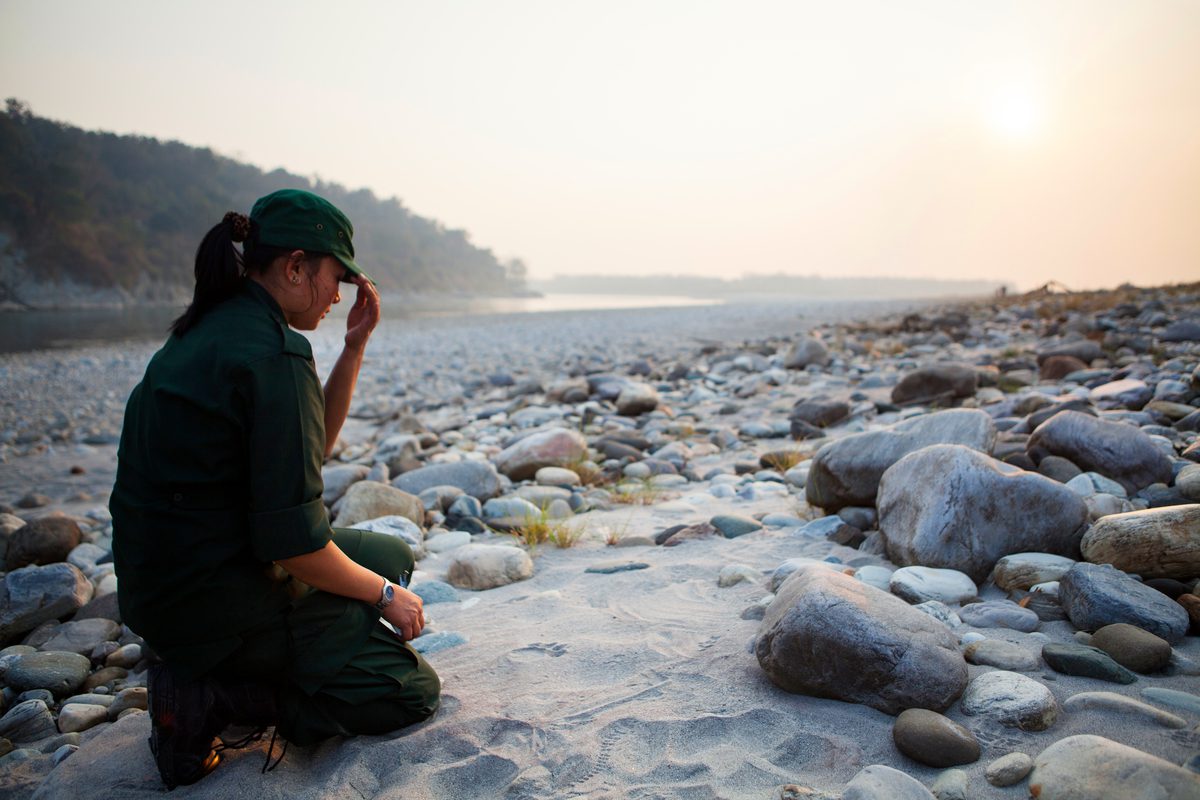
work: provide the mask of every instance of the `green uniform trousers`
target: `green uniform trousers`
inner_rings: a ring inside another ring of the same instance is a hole
[[[243,645],[210,674],[219,679],[250,680],[274,684],[279,690],[279,734],[298,745],[308,745],[334,735],[381,734],[424,720],[437,711],[441,682],[432,668],[415,650],[378,622],[378,611],[364,603],[310,588],[294,602],[283,618],[243,635]],[[351,529],[334,529],[334,543],[355,562],[397,583],[407,583],[414,566],[413,552],[403,540],[387,535]]]

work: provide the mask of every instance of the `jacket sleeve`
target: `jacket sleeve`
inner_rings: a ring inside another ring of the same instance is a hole
[[[275,561],[320,550],[332,537],[332,528],[322,499],[323,485],[321,470],[325,445],[323,392],[312,361],[302,355],[285,351],[250,365],[245,389],[249,403],[248,426],[251,544],[255,556],[263,561]]]

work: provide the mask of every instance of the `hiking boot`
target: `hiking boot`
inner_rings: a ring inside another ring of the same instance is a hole
[[[152,727],[149,744],[161,777],[169,790],[196,782],[216,768],[220,759],[213,746],[213,740],[226,724],[216,712],[214,694],[208,682],[201,680],[181,680],[163,664],[151,666],[148,672],[148,701]]]

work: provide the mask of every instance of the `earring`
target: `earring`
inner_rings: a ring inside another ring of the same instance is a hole
[[[291,282],[294,284],[299,284],[300,280],[299,276],[294,275],[293,277],[292,275]]]

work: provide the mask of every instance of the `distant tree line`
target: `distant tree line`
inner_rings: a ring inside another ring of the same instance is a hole
[[[354,190],[276,170],[269,173],[201,148],[144,137],[87,131],[34,115],[24,103],[10,98],[0,119],[0,230],[9,265],[19,263],[27,278],[42,283],[71,282],[99,287],[118,286],[128,291],[145,285],[191,287],[194,250],[205,232],[229,210],[248,212],[255,199],[279,188],[307,188],[324,196],[348,214],[355,226],[355,248],[365,266],[384,291],[506,293],[523,287],[526,266],[517,258],[502,263],[492,251],[473,244],[467,232],[412,213],[396,197],[382,200],[366,189]]]

